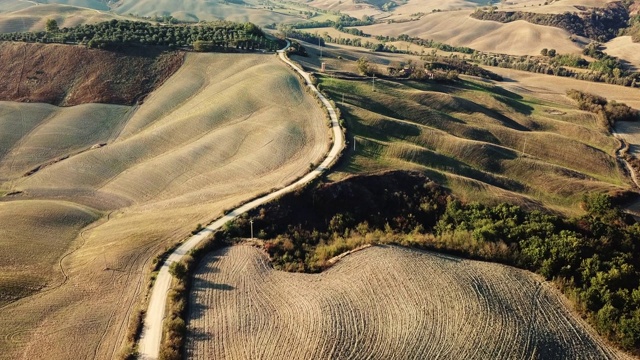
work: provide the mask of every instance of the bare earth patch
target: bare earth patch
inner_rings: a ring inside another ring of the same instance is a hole
[[[248,246],[233,246],[208,255],[197,270],[190,300],[190,313],[187,356],[194,359],[318,359],[322,358],[377,359],[505,359],[550,358],[611,359],[626,358],[602,342],[581,319],[570,312],[557,291],[528,272],[505,266],[462,259],[397,247],[372,247],[347,256],[332,268],[320,274],[298,274],[274,271],[262,251]]]
[[[101,103],[131,105],[159,86],[181,66],[184,54],[177,52],[163,53],[160,49],[148,48],[131,48],[118,52],[89,49],[83,46],[63,45],[49,45],[25,43],[0,42],[0,61],[4,62],[0,70],[0,99],[8,101],[39,102],[62,106],[70,106],[89,103]]]

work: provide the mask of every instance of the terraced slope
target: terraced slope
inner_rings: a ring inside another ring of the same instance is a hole
[[[247,246],[235,246],[211,254],[204,259],[196,273],[191,299],[187,355],[194,359],[279,359],[286,358],[309,359],[329,358],[352,359],[497,359],[560,358],[607,359],[626,358],[601,342],[579,318],[569,312],[555,289],[527,272],[504,266],[461,259],[396,247],[374,247],[349,255],[332,268],[317,275],[287,273],[273,270],[264,254],[258,249]]]
[[[0,186],[0,229],[16,228],[6,242],[0,243],[0,254],[11,252],[11,267],[20,268],[41,260],[33,279],[28,279],[29,292],[14,293],[10,300],[31,294],[21,300],[0,304],[0,358],[57,359],[82,358],[114,359],[123,341],[129,319],[143,287],[151,258],[168,244],[185,237],[199,223],[206,223],[221,215],[223,210],[274,188],[285,185],[308,171],[310,163],[318,162],[328,149],[329,131],[325,115],[312,97],[306,93],[297,76],[273,55],[223,54],[188,54],[183,67],[130,114],[127,107],[111,107],[112,116],[92,104],[62,109],[40,104],[0,103],[0,129],[5,129],[0,164],[6,177]],[[29,226],[16,227],[16,214],[32,224],[49,224],[57,230],[44,234],[28,230]],[[11,279],[2,278],[0,293],[14,291],[23,274],[17,274]],[[40,164],[48,165],[25,177],[24,170]],[[38,243],[40,247],[37,253],[32,250]],[[93,147],[96,142],[107,145]]]

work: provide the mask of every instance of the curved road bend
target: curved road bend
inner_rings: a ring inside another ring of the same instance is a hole
[[[174,251],[163,264],[154,283],[150,300],[144,320],[143,328],[139,342],[139,348],[140,358],[144,360],[154,360],[158,358],[161,341],[167,296],[171,282],[171,276],[168,270],[171,263],[178,261],[193,248],[207,237],[209,233],[220,228],[227,222],[248,211],[268,202],[281,195],[292,191],[310,182],[318,177],[336,161],[344,145],[344,137],[334,109],[329,102],[317,89],[311,82],[310,75],[287,59],[284,51],[291,45],[287,39],[287,47],[278,51],[281,59],[290,66],[304,78],[308,86],[319,98],[328,110],[331,120],[331,126],[333,133],[333,145],[327,156],[319,166],[294,183],[274,192],[254,200],[239,207],[205,227],[202,231],[191,237]]]

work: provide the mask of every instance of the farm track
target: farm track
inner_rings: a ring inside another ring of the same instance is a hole
[[[259,249],[243,245],[222,249],[205,257],[196,272],[190,298],[186,356],[191,359],[320,359],[511,359],[544,358],[617,359],[625,356],[607,347],[584,322],[569,311],[556,290],[530,273],[502,265],[466,260],[398,247],[372,247],[347,256],[322,274],[300,274],[277,271],[272,268],[266,255]]]
[[[310,75],[287,59],[284,52],[286,48],[278,52],[280,59],[290,66],[303,77],[307,85],[320,100],[329,113],[333,138],[333,144],[328,154],[321,164],[301,178],[286,187],[253,200],[239,207],[207,226],[201,231],[190,238],[170,254],[160,269],[154,284],[145,317],[142,333],[139,342],[140,359],[154,359],[158,357],[160,344],[162,336],[162,326],[166,305],[166,298],[171,282],[171,276],[168,271],[169,267],[173,262],[180,261],[181,258],[202,241],[208,237],[209,233],[220,228],[227,222],[248,211],[272,200],[283,194],[290,192],[301,187],[317,178],[336,161],[344,146],[344,136],[335,111],[330,103],[317,89],[312,83]]]

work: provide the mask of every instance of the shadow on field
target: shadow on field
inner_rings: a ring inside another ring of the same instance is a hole
[[[203,279],[198,279],[193,286],[199,292],[206,293],[210,290],[229,291],[236,289],[232,286],[227,284],[216,283]],[[192,296],[189,305],[189,319],[191,320],[198,319],[204,316],[205,313],[210,310],[209,307],[204,304],[196,302]],[[216,271],[220,271],[217,268]]]

